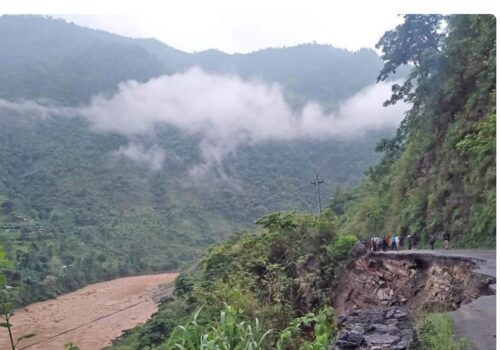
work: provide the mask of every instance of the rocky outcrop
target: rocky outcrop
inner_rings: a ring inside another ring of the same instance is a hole
[[[337,350],[352,349],[373,350],[412,350],[419,349],[414,320],[412,316],[403,308],[399,307],[387,307],[358,311],[352,311],[339,318],[338,322],[339,332],[334,349]]]
[[[475,264],[473,260],[454,257],[443,257],[414,254],[399,255],[370,253],[355,260],[346,269],[340,281],[339,288],[333,304],[340,315],[347,310],[360,310],[388,306],[403,306],[411,310],[438,311],[446,311],[455,310],[463,303],[467,303],[483,295],[492,294],[488,285],[494,282],[494,278],[474,272]]]
[[[350,258],[353,259],[358,258],[368,253],[369,251],[367,247],[367,244],[365,244],[360,241],[358,241],[351,249],[349,255]]]

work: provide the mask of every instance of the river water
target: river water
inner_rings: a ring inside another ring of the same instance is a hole
[[[166,273],[162,274],[138,276],[122,278],[90,285],[78,290],[47,301],[32,304],[17,311],[10,321],[13,325],[14,339],[30,333],[36,333],[34,338],[23,340],[16,349],[39,350],[63,350],[66,342],[71,341],[82,350],[97,350],[110,345],[112,340],[121,335],[122,331],[143,323],[158,309],[152,298],[155,289],[158,285],[171,282],[176,278],[177,273]],[[10,349],[7,330],[0,327],[0,349]]]

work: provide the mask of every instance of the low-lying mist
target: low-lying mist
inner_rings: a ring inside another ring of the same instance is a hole
[[[397,127],[404,116],[406,105],[383,107],[382,103],[391,95],[391,83],[381,83],[367,87],[342,103],[336,111],[327,113],[318,103],[311,101],[299,110],[294,110],[286,100],[280,86],[256,80],[248,81],[234,75],[221,75],[209,74],[198,68],[193,68],[185,72],[153,79],[144,83],[129,81],[120,84],[116,93],[110,97],[103,94],[95,96],[88,105],[78,108],[53,106],[32,101],[15,102],[0,100],[0,109],[9,110],[45,117],[52,115],[65,116],[79,116],[88,120],[93,131],[115,133],[126,136],[130,142],[113,153],[148,165],[153,171],[161,169],[165,161],[165,150],[155,144],[157,127],[163,125],[173,126],[186,133],[201,136],[200,151],[202,163],[191,169],[191,175],[201,175],[221,163],[228,154],[235,151],[242,145],[272,140],[323,139],[329,138],[348,139],[361,136],[367,132]],[[138,142],[139,136],[150,140],[148,147]]]

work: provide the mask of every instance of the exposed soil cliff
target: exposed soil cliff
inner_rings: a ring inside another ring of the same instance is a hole
[[[346,269],[341,279],[334,303],[336,309],[340,315],[347,310],[366,309],[377,307],[398,305],[403,306],[411,310],[438,311],[447,311],[456,310],[462,304],[468,303],[483,295],[495,294],[489,287],[496,280],[492,277],[475,272],[476,263],[473,259],[456,257],[435,256],[415,253],[402,255],[394,254],[369,253],[353,261]]]
[[[366,253],[366,249],[354,249],[352,255],[354,260],[346,267],[340,281],[334,301],[335,308],[340,316],[338,322],[340,333],[336,343],[331,349],[419,349],[420,346],[416,338],[414,318],[405,310],[416,311],[455,311],[451,313],[457,327],[458,335],[467,337],[474,349],[494,348],[495,334],[494,326],[496,317],[484,311],[495,308],[494,296],[495,288],[496,264],[490,253],[470,252],[438,252],[406,251],[393,254],[379,253]],[[475,257],[485,255],[486,259]],[[472,314],[467,310],[474,309]]]

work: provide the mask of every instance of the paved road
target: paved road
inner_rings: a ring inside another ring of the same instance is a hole
[[[496,349],[496,295],[491,295],[487,296],[483,296],[468,304],[463,305],[457,310],[449,313],[453,319],[455,324],[455,330],[458,337],[465,337],[469,339],[471,343],[471,349],[478,350],[492,350]],[[473,259],[477,263],[477,267],[474,271],[481,274],[496,278],[496,251],[467,250],[402,250],[404,251],[390,252],[385,254],[412,254],[456,257]],[[496,292],[496,284],[490,286]]]

